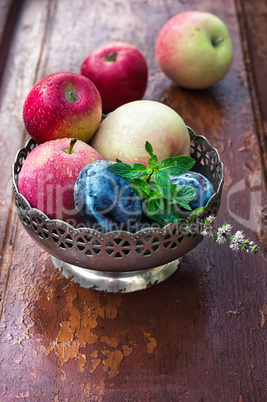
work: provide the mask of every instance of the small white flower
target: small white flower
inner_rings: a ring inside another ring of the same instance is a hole
[[[238,230],[234,235],[233,240],[231,240],[239,243],[243,243],[243,242],[245,238],[245,237],[242,230]]]
[[[227,239],[226,238],[223,234],[219,233],[218,234],[218,235],[216,239],[216,242],[219,244],[223,244],[225,243]]]
[[[233,236],[229,247],[235,251],[239,251],[244,241],[245,237],[243,233],[243,231],[237,231],[234,236]]]
[[[209,215],[206,219],[207,223],[213,224],[214,223],[216,218],[215,219],[214,215]]]
[[[240,247],[240,244],[239,243],[231,242],[231,244],[229,246],[232,250],[237,251],[239,251]]]
[[[203,232],[202,230],[201,235],[203,235],[205,237],[209,237],[213,236],[212,229],[213,228],[205,227],[204,226]]]
[[[226,233],[230,233],[231,229],[232,231],[232,226],[229,224],[227,224],[223,227]]]
[[[218,228],[217,232],[219,236],[222,235],[220,236],[224,236],[226,237],[230,232],[232,228],[233,227],[229,224],[227,224],[223,226],[219,228]]]

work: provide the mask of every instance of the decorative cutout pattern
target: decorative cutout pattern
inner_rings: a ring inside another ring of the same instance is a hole
[[[17,183],[21,168],[27,156],[37,145],[34,140],[30,138],[25,147],[18,152],[13,168],[12,175],[16,207],[20,218],[29,235],[49,253],[62,260],[81,267],[105,271],[131,271],[149,268],[167,263],[182,256],[196,246],[202,239],[197,227],[193,233],[182,235],[182,228],[176,225],[169,225],[161,229],[145,229],[133,234],[123,231],[111,232],[104,234],[89,228],[83,228],[77,229],[60,220],[51,220],[39,210],[32,208],[26,199],[18,192]],[[191,155],[196,161],[194,170],[204,174],[214,186],[215,192],[202,214],[202,219],[210,214],[217,215],[220,204],[223,181],[223,166],[217,150],[211,146],[205,137],[196,135],[192,129],[188,128],[191,139]]]

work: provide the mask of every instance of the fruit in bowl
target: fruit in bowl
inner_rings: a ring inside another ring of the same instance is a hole
[[[94,161],[103,159],[101,155],[89,145],[82,141],[76,139],[62,138],[48,141],[35,147],[24,162],[21,169],[18,181],[18,190],[29,202],[33,208],[36,208],[52,219],[60,219],[67,221],[75,219],[78,215],[74,204],[74,186],[77,178],[81,170],[90,163]]]
[[[160,161],[161,160],[171,156],[184,155],[190,155],[190,138],[187,127],[178,113],[168,106],[157,101],[145,100],[130,102],[121,106],[109,114],[101,123],[91,142],[92,147],[96,149],[105,159],[115,161],[118,159],[126,163],[141,163],[147,165],[149,156],[145,150],[145,144],[147,140],[153,147],[155,153]]]
[[[53,139],[66,137],[75,138],[87,142],[93,135],[98,127],[102,117],[102,104],[100,95],[94,84],[87,78],[81,75],[69,72],[58,72],[47,76],[40,80],[30,91],[25,100],[23,108],[23,117],[25,126],[30,136],[39,144]]]
[[[102,99],[104,113],[108,113],[125,103],[137,100],[142,99],[147,86],[148,74],[148,68],[146,60],[140,51],[135,47],[127,43],[121,42],[114,42],[104,45],[92,51],[83,62],[81,68],[81,74],[87,77],[95,84],[99,91]]]
[[[142,289],[165,280],[178,268],[177,260],[198,245],[204,237],[201,235],[202,225],[193,225],[189,234],[184,232],[184,224],[168,224],[163,227],[153,224],[149,218],[147,224],[135,233],[122,230],[105,233],[97,231],[92,228],[78,225],[75,228],[62,220],[50,220],[40,210],[32,208],[30,204],[18,190],[18,183],[23,166],[37,145],[31,138],[24,147],[18,151],[13,167],[12,179],[17,211],[24,228],[33,239],[37,243],[51,255],[54,264],[66,278],[70,278],[84,287],[111,292],[129,292]],[[223,182],[223,167],[217,150],[211,146],[205,137],[198,136],[188,127],[191,141],[191,156],[195,163],[193,169],[202,173],[211,181],[215,192],[199,217],[200,221],[211,214],[216,217],[219,209]],[[184,205],[189,202],[196,192],[191,189],[189,194],[182,185],[182,191],[179,195],[179,200]],[[181,171],[173,173],[169,158],[161,164],[161,168],[170,168],[170,175],[182,173]],[[156,179],[164,190],[164,173]],[[137,165],[128,168],[128,174],[141,167]],[[155,191],[153,183],[154,179],[148,182],[151,192]],[[150,163],[158,164],[153,156],[149,155]],[[186,160],[188,169],[193,160]],[[115,163],[111,166],[117,166],[123,163]],[[143,190],[147,191],[146,184]],[[146,147],[150,152],[152,148]],[[150,164],[144,168],[149,169]],[[142,181],[136,177],[136,181]],[[207,159],[209,163],[204,163]]]
[[[200,208],[206,205],[209,200],[214,193],[213,187],[210,181],[203,175],[194,171],[190,171],[182,174],[170,176],[171,182],[177,186],[187,185],[192,187],[196,189],[196,194],[194,198],[189,202],[190,208],[195,209]]]
[[[213,85],[224,77],[228,71],[231,65],[233,57],[233,47],[230,34],[224,22],[218,17],[211,13],[200,11],[187,11],[178,14],[168,20],[162,28],[157,36],[155,50],[158,63],[162,71],[175,83],[183,87],[191,89],[200,89],[207,88]]]
[[[102,160],[93,162],[84,168],[80,173],[75,185],[74,192],[75,206],[88,227],[101,231],[126,230],[131,232],[136,231],[142,216],[142,208],[141,199],[134,191],[130,183],[127,179],[109,171],[108,168],[115,162]]]
[[[83,169],[79,175],[74,188],[75,207],[80,214],[87,226],[105,232],[117,230],[126,230],[134,233],[148,223],[152,226],[156,222],[163,226],[169,223],[179,223],[187,218],[190,212],[206,205],[214,192],[212,185],[206,177],[199,173],[188,171],[194,166],[195,162],[193,158],[184,155],[175,157],[170,157],[159,162],[157,157],[154,153],[152,145],[147,140],[145,149],[149,156],[148,166],[138,163],[132,165],[119,161],[115,162],[106,160],[93,162]],[[188,212],[187,216],[181,209]]]

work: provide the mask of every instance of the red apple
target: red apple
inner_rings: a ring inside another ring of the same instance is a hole
[[[148,77],[148,68],[146,60],[140,51],[132,45],[122,42],[114,42],[100,47],[91,52],[81,65],[81,74],[93,81],[100,93],[102,100],[104,113],[108,113],[125,103],[142,99],[146,89]]]
[[[77,138],[86,142],[92,137],[98,127],[102,116],[102,104],[100,95],[94,84],[87,78],[78,74],[67,72],[59,72],[47,76],[40,80],[31,90],[25,100],[23,110],[23,117],[26,128],[28,132],[37,143],[42,143],[53,139],[66,137]]]
[[[87,165],[94,161],[103,159],[101,155],[89,145],[82,141],[74,139],[64,138],[61,139],[51,140],[37,146],[28,156],[23,164],[18,181],[18,188],[20,193],[28,200],[32,207],[40,210],[52,219],[62,219],[66,221],[72,220],[77,214],[74,203],[74,186],[80,172]]]

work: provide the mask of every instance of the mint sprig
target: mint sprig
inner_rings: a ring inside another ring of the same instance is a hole
[[[146,215],[151,218],[162,224],[180,222],[179,208],[181,207],[186,210],[191,211],[190,203],[194,198],[196,194],[196,190],[191,186],[184,185],[180,186],[173,184],[170,178],[171,175],[178,175],[186,172],[194,166],[195,160],[191,157],[183,155],[173,157],[169,157],[159,162],[157,156],[154,154],[152,145],[146,140],[145,149],[150,157],[148,160],[148,167],[140,163],[135,163],[132,165],[123,162],[117,159],[115,164],[109,165],[108,170],[129,180],[134,190],[143,200],[143,210]]]

